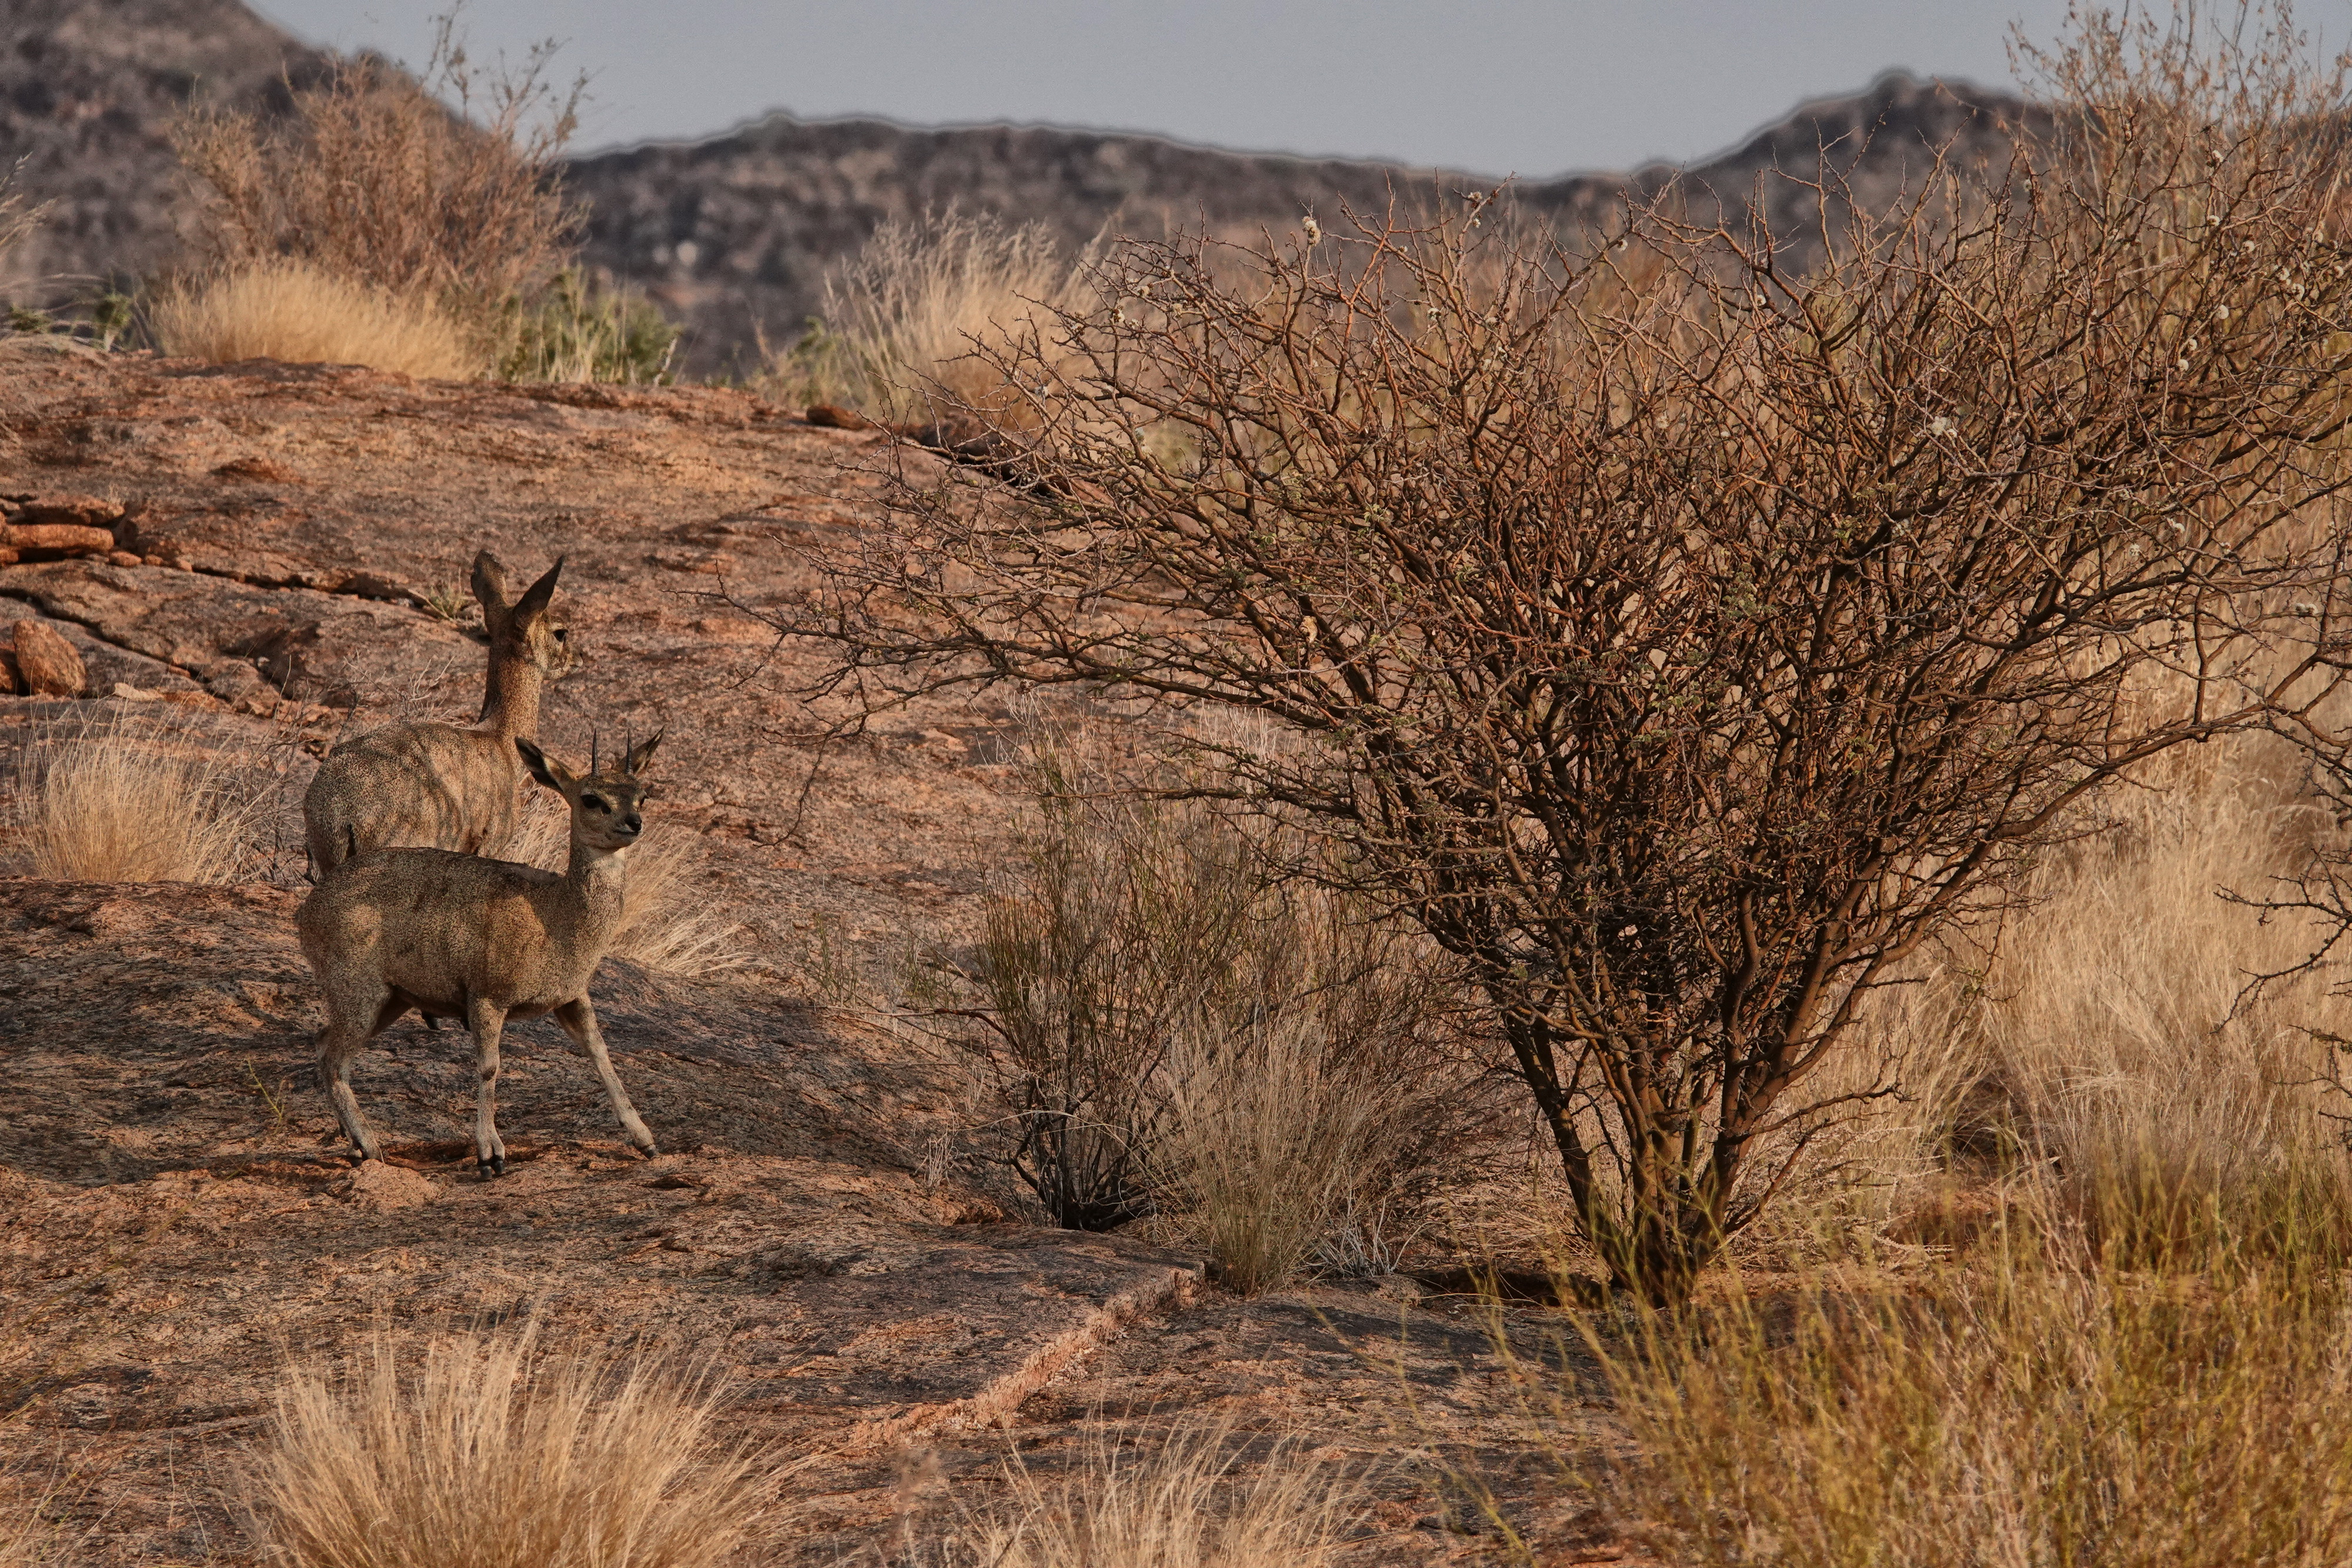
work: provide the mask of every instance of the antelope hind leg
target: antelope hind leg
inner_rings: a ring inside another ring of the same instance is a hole
[[[350,1083],[352,1057],[369,1036],[331,1009],[331,1021],[316,1037],[320,1075],[342,1132],[352,1140],[363,1160],[381,1158],[381,1148],[360,1111]]]
[[[499,1069],[499,1050],[505,1010],[479,998],[467,999],[467,1022],[478,1048],[478,1099],[475,1134],[478,1167],[485,1179],[506,1174],[505,1150],[495,1127],[496,1083]]]

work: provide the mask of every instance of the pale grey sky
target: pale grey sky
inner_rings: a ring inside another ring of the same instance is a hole
[[[1140,131],[1233,148],[1381,158],[1529,176],[1694,159],[1726,146],[1808,99],[1858,90],[1889,68],[2007,86],[2010,23],[2047,42],[2062,28],[2066,0],[470,0],[463,17],[478,59],[557,37],[566,72],[589,71],[592,96],[579,147],[705,136],[779,108],[811,119],[869,113],[924,125],[1011,120]],[[423,63],[435,0],[258,0],[256,9],[310,42]],[[2352,34],[2352,0],[2305,0],[2297,15],[2332,49]]]

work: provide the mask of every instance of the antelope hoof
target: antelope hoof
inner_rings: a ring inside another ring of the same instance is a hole
[[[484,1158],[478,1157],[478,1165],[482,1179],[488,1180],[506,1175],[506,1158],[500,1152]]]

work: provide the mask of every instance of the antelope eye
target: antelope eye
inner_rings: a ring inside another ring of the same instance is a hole
[[[603,798],[593,795],[586,795],[582,798],[582,804],[590,810],[601,812],[609,812],[612,808]]]
[[[554,628],[552,633],[555,639],[560,643],[568,642],[568,628]]]

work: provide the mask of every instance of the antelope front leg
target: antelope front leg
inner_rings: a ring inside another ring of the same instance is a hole
[[[657,1153],[655,1141],[634,1108],[613,1067],[589,998],[584,996],[554,1009],[557,1019],[573,1040],[586,1050],[608,1095],[608,1099],[630,1143],[647,1156]]]
[[[499,1050],[505,1010],[479,998],[467,999],[467,1022],[478,1047],[478,1103],[475,1135],[478,1167],[485,1179],[505,1175],[505,1151],[495,1127],[496,1082],[499,1070]]]

